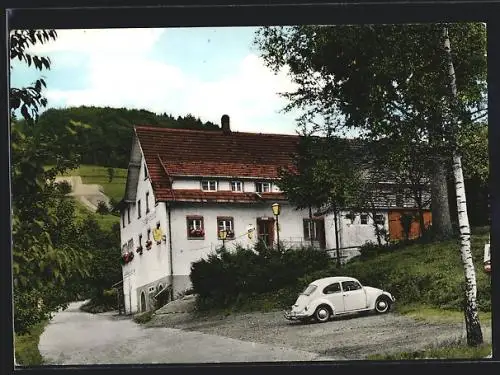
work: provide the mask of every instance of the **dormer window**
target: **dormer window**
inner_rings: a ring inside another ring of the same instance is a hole
[[[240,181],[232,181],[231,184],[231,191],[236,192],[242,192],[243,190],[243,183]]]
[[[217,191],[217,181],[213,180],[203,180],[201,183],[201,187],[203,191]]]
[[[258,182],[255,184],[256,190],[256,192],[261,193],[270,192],[271,190],[271,183],[269,182]]]

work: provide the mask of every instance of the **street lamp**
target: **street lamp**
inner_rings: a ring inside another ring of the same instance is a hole
[[[227,237],[227,231],[224,229],[223,229],[219,231],[219,238],[223,241],[223,245],[222,246],[224,250],[225,248],[225,241]]]
[[[279,231],[280,231],[278,218],[280,214],[280,207],[279,203],[274,203],[272,206],[272,210],[276,220],[277,236],[277,240],[278,252],[280,249],[280,244],[279,235]]]

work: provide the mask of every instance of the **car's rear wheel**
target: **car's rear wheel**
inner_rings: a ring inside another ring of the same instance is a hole
[[[391,305],[391,303],[390,299],[386,296],[381,296],[376,300],[375,305],[375,312],[379,314],[387,313],[390,309]]]
[[[314,317],[317,321],[321,323],[326,322],[329,320],[332,314],[330,307],[326,305],[319,305],[315,311],[314,316]]]

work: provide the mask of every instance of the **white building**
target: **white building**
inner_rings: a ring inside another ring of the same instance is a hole
[[[223,116],[221,131],[160,128],[141,126],[136,127],[128,171],[125,196],[121,203],[121,241],[123,254],[132,253],[134,258],[123,266],[123,289],[126,313],[133,313],[150,309],[153,294],[170,285],[175,294],[191,287],[189,278],[191,263],[205,257],[223,244],[218,234],[222,228],[230,231],[224,245],[229,249],[235,245],[252,246],[260,239],[271,245],[277,242],[278,232],[271,206],[276,202],[280,203],[279,240],[285,244],[310,244],[308,211],[294,210],[276,184],[278,168],[290,164],[298,142],[299,136],[230,132],[229,116]],[[339,222],[339,236],[340,248],[357,247],[370,240],[375,241],[374,228],[368,215],[359,215],[352,221],[341,215]],[[313,241],[318,248],[327,250],[336,248],[333,214],[314,218]],[[389,229],[388,212],[381,211],[379,219],[385,228]]]

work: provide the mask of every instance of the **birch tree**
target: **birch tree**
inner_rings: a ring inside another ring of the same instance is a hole
[[[483,337],[478,314],[477,301],[477,294],[476,275],[471,252],[470,229],[467,210],[465,188],[462,168],[461,157],[456,147],[456,136],[451,138],[453,150],[453,172],[455,184],[458,214],[458,220],[460,232],[460,251],[464,269],[465,281],[465,302],[464,311],[468,345],[473,346],[477,346],[483,343]],[[456,129],[455,109],[458,105],[456,78],[451,51],[451,45],[446,25],[443,29],[444,49],[446,53],[449,77],[449,85],[451,93],[449,116],[450,114],[451,127]]]

